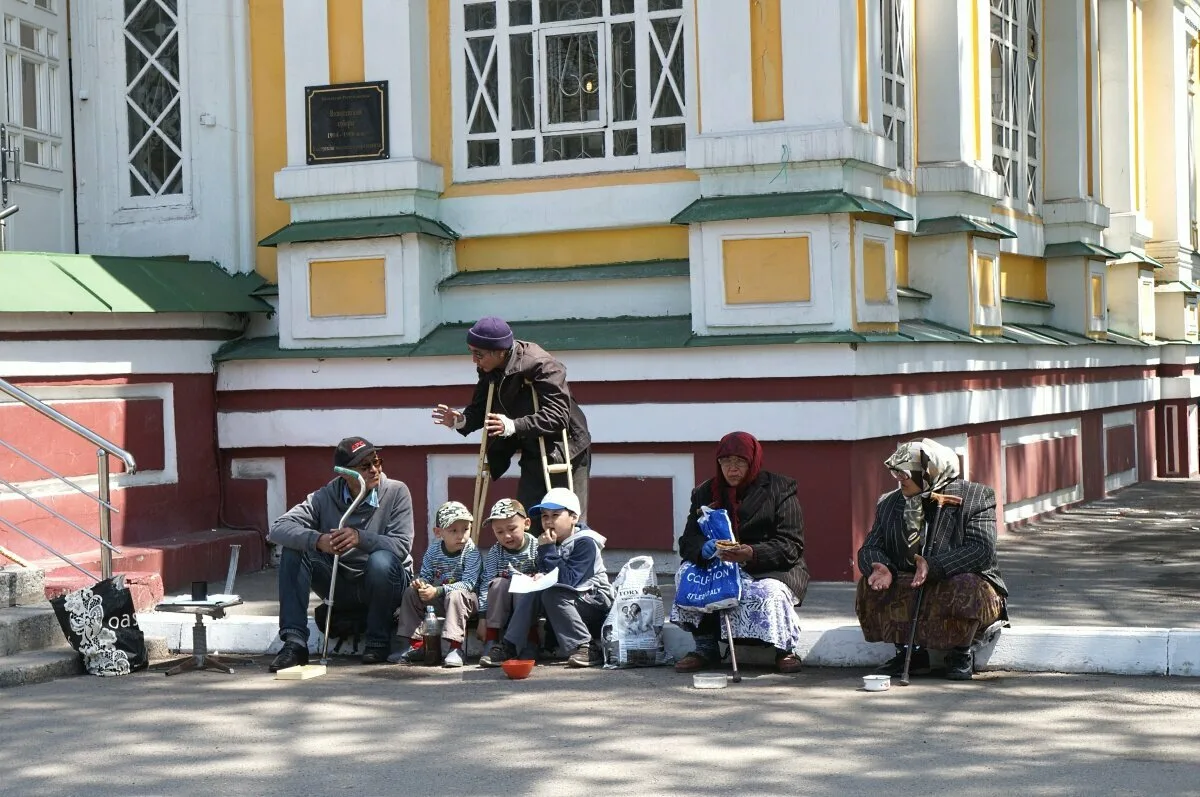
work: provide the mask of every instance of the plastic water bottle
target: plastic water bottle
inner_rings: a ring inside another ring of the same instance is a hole
[[[426,613],[422,628],[422,634],[425,636],[433,636],[437,635],[437,619],[434,606],[431,605],[426,607]]]

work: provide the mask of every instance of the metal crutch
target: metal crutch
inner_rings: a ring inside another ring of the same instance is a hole
[[[325,627],[323,631],[322,652],[320,664],[328,666],[329,662],[328,656],[329,634],[333,611],[335,590],[339,570],[340,554],[335,553],[333,563],[328,597],[323,600],[326,610]],[[359,491],[341,518],[338,528],[344,528],[349,518],[367,496],[366,481],[360,472],[347,468],[335,466],[334,472],[343,476],[351,476],[357,479],[359,487]]]
[[[549,464],[544,437],[538,435],[538,442],[544,479],[547,492],[552,489],[551,474],[565,473],[567,477],[567,488],[573,492],[573,478],[567,428],[565,425],[562,432],[564,456],[565,462],[561,464]],[[530,381],[525,380],[531,391],[534,413],[539,412],[539,401],[536,389]]]
[[[478,546],[480,530],[480,520],[486,508],[487,494],[490,482],[490,471],[487,461],[487,450],[489,439],[486,423],[487,416],[491,414],[495,389],[495,382],[489,382],[484,413],[485,425],[482,431],[472,509],[474,520],[472,524],[472,540]]]

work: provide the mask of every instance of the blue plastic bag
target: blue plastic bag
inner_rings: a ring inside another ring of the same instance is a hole
[[[709,612],[714,612],[734,607],[739,603],[741,591],[739,566],[735,563],[722,561],[718,559],[701,566],[685,561],[679,572],[675,602],[678,606]],[[708,540],[733,540],[732,530],[728,514],[724,509],[714,510],[702,506],[698,525]]]

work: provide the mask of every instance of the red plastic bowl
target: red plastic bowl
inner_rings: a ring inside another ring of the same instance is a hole
[[[531,673],[536,663],[536,660],[522,660],[510,659],[502,662],[501,667],[509,679],[519,680],[527,678]]]

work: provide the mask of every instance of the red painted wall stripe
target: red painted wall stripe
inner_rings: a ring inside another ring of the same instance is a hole
[[[1073,436],[1039,441],[1027,444],[1004,447],[1006,483],[1006,501],[1011,504],[1078,485],[1080,481],[1078,455],[1079,437]]]
[[[1135,425],[1126,425],[1105,429],[1106,445],[1106,475],[1123,473],[1134,468],[1136,463],[1136,436]]]

